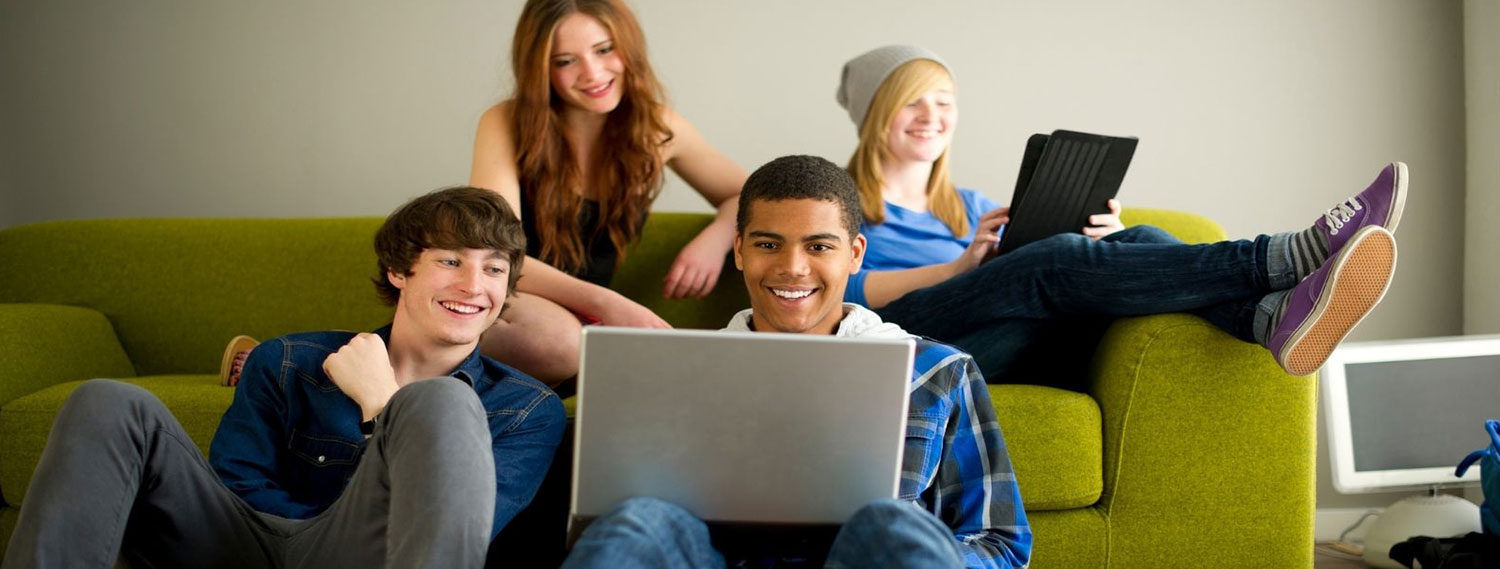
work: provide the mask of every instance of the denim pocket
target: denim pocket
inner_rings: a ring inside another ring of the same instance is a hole
[[[360,453],[360,445],[336,437],[328,436],[320,436],[299,431],[293,430],[289,446],[290,452],[315,467],[324,467],[340,465],[352,465],[358,461]]]

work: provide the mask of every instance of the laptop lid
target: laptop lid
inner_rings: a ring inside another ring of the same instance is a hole
[[[898,497],[914,341],[910,339],[858,339],[790,334],[639,329],[593,326],[584,328],[578,390],[571,520],[600,516],[623,499],[640,496],[661,498],[681,506],[705,521],[806,524],[839,524],[871,500]]]

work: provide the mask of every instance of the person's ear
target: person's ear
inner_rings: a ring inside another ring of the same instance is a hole
[[[850,274],[858,272],[861,268],[867,245],[867,240],[863,234],[856,234],[851,244],[851,250],[853,254],[850,263]]]
[[[406,275],[388,268],[387,271],[387,279],[392,285],[398,289],[404,289]]]
[[[737,269],[743,272],[744,267],[741,249],[743,238],[738,234],[736,234],[733,240],[732,250],[734,258],[734,262]]]

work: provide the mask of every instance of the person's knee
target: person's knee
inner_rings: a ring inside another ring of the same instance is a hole
[[[443,377],[417,381],[400,388],[387,404],[388,411],[386,415],[391,423],[414,426],[423,425],[438,433],[454,429],[483,427],[485,414],[476,393],[472,387],[457,378]]]
[[[1178,242],[1175,236],[1160,228],[1149,225],[1135,225],[1105,237],[1113,241],[1137,243],[1174,243]]]
[[[578,369],[581,325],[571,314],[558,308],[559,313],[543,319],[544,314],[533,314],[518,318],[513,322],[500,323],[489,331],[484,338],[482,349],[485,354],[501,362],[515,367],[549,385],[555,385],[575,375]]]
[[[172,415],[158,398],[141,387],[114,380],[94,379],[83,383],[71,393],[59,410],[53,426],[53,434],[66,437],[75,436],[95,438],[121,435],[138,434],[145,428],[171,420]]]
[[[863,506],[852,515],[848,523],[853,523],[867,520],[882,523],[915,515],[922,512],[915,508],[909,503],[896,499],[887,498],[874,501]]]
[[[69,396],[62,411],[93,416],[109,414],[135,413],[141,409],[152,409],[163,407],[159,400],[147,390],[138,386],[114,380],[104,379],[92,379],[82,383]]]
[[[896,499],[881,499],[865,505],[855,512],[845,524],[853,531],[874,532],[881,532],[903,528],[907,531],[918,528],[941,533],[940,530],[945,528],[936,517],[912,503]]]
[[[703,522],[682,507],[661,499],[645,497],[634,497],[626,500],[618,504],[609,512],[599,518],[595,523],[622,528],[627,528],[641,534],[648,535],[679,536],[688,534],[696,528],[704,526]]]

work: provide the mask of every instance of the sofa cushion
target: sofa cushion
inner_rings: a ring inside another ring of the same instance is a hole
[[[82,381],[73,381],[53,386],[17,399],[0,408],[0,458],[0,490],[6,503],[14,505],[20,504],[45,445],[56,414],[63,402]],[[120,379],[125,382],[144,387],[163,401],[206,457],[208,448],[220,419],[233,398],[234,390],[220,386],[215,375],[165,375]]]
[[[990,390],[1027,511],[1061,510],[1091,505],[1098,501],[1103,492],[1103,453],[1101,412],[1095,400],[1086,394],[1035,385],[990,385]]]
[[[131,362],[120,345],[109,321],[102,313],[85,308],[59,305],[24,304],[0,304],[0,345],[6,346],[5,364],[0,367],[0,405],[48,386],[66,381],[97,377],[126,377],[135,375]]]

